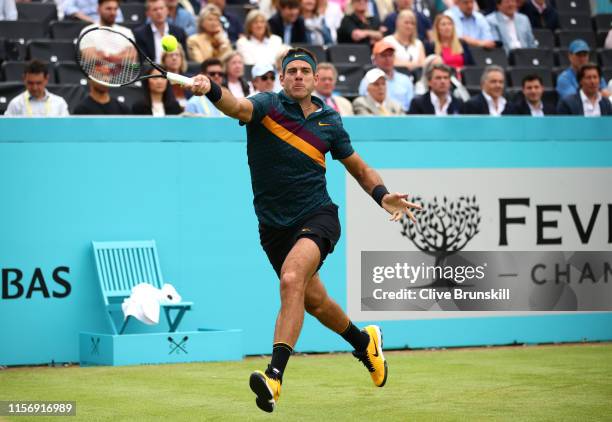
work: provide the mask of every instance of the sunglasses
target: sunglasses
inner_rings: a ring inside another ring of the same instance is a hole
[[[260,78],[262,81],[266,81],[271,80],[271,81],[275,79],[275,75],[273,74],[265,74],[267,75],[260,76]]]
[[[223,72],[207,72],[207,76],[212,77],[221,77],[223,76]]]

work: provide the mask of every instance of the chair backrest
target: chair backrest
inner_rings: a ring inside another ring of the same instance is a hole
[[[556,0],[557,11],[560,13],[575,13],[587,15],[591,16],[591,7],[590,0]]]
[[[371,63],[371,54],[369,46],[361,44],[338,44],[328,47],[327,52],[331,63],[338,64],[365,65]]]
[[[358,91],[359,85],[365,73],[363,66],[356,65],[338,64],[336,66],[338,74],[338,79],[336,85],[336,90],[342,95],[350,97],[354,97],[358,95]]]
[[[47,23],[39,21],[25,20],[17,20],[15,21],[0,21],[0,33],[4,37],[11,39],[25,40],[35,38],[41,38],[45,37],[47,29]]]
[[[129,296],[132,287],[141,283],[148,283],[160,289],[163,281],[155,240],[143,241],[105,242],[92,242],[98,276],[105,303],[108,304],[110,298],[125,297]]]
[[[515,67],[510,70],[510,80],[508,85],[513,87],[520,88],[522,85],[522,81],[525,76],[533,74],[538,75],[542,80],[545,88],[551,88],[554,86],[553,81],[553,76],[551,70],[546,68],[537,68],[533,67],[521,68]]]
[[[28,55],[30,59],[35,59],[44,60],[53,63],[60,61],[75,60],[75,45],[72,41],[41,39],[32,39],[27,42]]]
[[[144,23],[146,19],[146,12],[144,3],[122,3],[120,7],[126,22],[140,23]]]
[[[478,48],[471,48],[471,52],[475,62],[476,66],[484,67],[488,65],[498,65],[504,67],[508,67],[508,60],[505,51],[501,48],[490,49]]]
[[[592,30],[592,21],[589,15],[573,13],[568,13],[566,14],[559,14],[559,20],[560,28],[566,30]]]
[[[599,14],[594,17],[594,21],[595,25],[597,31],[609,31],[612,27],[612,13],[607,13],[605,14]]]
[[[533,34],[535,39],[537,43],[538,48],[553,48],[555,45],[555,41],[553,32],[548,29],[544,28],[533,28]]]
[[[596,46],[596,38],[595,34],[591,31],[573,30],[558,30],[557,33],[560,48],[568,48],[569,44],[573,41],[577,39],[581,39],[585,41],[588,45],[592,46]]]
[[[54,2],[45,3],[35,2],[30,2],[26,3],[18,2],[16,5],[19,20],[33,20],[48,23],[53,20],[57,20],[57,8]]]
[[[542,49],[538,48],[534,49],[528,48],[530,49],[516,49],[511,51],[511,55],[514,66],[526,67],[530,66],[539,67],[545,67],[552,68],[554,65],[554,57],[553,50],[549,49]]]
[[[52,39],[77,39],[82,29],[88,25],[90,25],[86,22],[82,21],[63,20],[65,21],[59,21],[51,22],[50,27],[50,31]]]

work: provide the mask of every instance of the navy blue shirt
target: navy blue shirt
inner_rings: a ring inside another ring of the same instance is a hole
[[[348,134],[344,129],[339,114],[316,97],[312,96],[312,101],[319,109],[305,118],[299,104],[282,91],[278,93],[266,92],[248,98],[253,104],[252,120],[247,125],[247,149],[254,199],[255,212],[261,224],[279,228],[291,226],[313,211],[332,202],[327,191],[325,175],[326,169],[325,155],[329,150],[333,159],[341,160],[347,158],[354,152]]]

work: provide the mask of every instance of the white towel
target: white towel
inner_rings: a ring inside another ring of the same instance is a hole
[[[140,283],[132,288],[130,297],[126,298],[122,304],[122,308],[125,318],[132,316],[144,323],[150,325],[159,324],[160,304],[169,304],[181,302],[181,297],[173,286],[169,284],[164,284],[161,290],[147,283]]]

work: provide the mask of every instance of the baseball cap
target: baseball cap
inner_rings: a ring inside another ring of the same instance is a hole
[[[267,63],[258,63],[253,66],[253,67],[251,71],[252,77],[253,79],[257,77],[261,77],[269,72],[271,72],[275,73],[274,67],[271,64]]]
[[[575,54],[581,52],[590,52],[591,50],[588,44],[582,39],[575,39],[569,44],[569,48],[568,49],[571,54]]]
[[[373,68],[366,73],[365,78],[369,85],[375,82],[382,77],[385,77],[386,80],[386,74],[381,69],[377,68]]]
[[[389,49],[395,51],[395,47],[387,41],[381,40],[375,43],[372,51],[374,55],[377,55]]]

